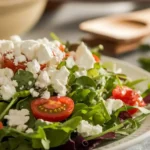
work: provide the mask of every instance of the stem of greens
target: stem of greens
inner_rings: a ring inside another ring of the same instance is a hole
[[[127,120],[122,123],[107,130],[99,134],[89,137],[85,138],[85,140],[92,140],[96,138],[100,137],[110,132],[112,132],[121,128],[126,124],[130,122]]]
[[[17,100],[19,98],[15,96],[11,101],[4,111],[0,114],[0,120],[2,120],[5,115],[6,115],[9,110],[14,104]]]
[[[8,113],[9,109],[15,104],[19,97],[26,97],[30,95],[30,92],[27,90],[19,92],[16,93],[11,101],[6,108],[0,115],[0,120],[2,120],[4,116]]]

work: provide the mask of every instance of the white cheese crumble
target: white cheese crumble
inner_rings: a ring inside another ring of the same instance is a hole
[[[34,89],[32,88],[31,87],[30,92],[33,97],[38,97],[39,95],[39,93]]]
[[[68,81],[68,77],[70,73],[66,67],[64,66],[59,70],[57,70],[49,72],[49,74],[51,78],[51,80],[53,87],[57,93],[61,95],[62,96],[66,95],[66,90],[67,92],[66,85]]]
[[[112,114],[113,111],[115,111],[123,106],[125,104],[121,101],[123,100],[118,99],[114,99],[110,98],[108,99],[107,99],[105,104],[107,109],[110,115],[111,114]]]
[[[19,131],[24,131],[27,127],[28,126],[24,124],[27,123],[29,119],[29,110],[25,109],[18,110],[16,109],[10,109],[8,115],[4,116],[4,118],[8,120],[7,122],[8,126],[12,127],[16,127]]]
[[[26,57],[23,55],[18,55],[20,56],[16,56],[14,60],[14,63],[17,67],[18,63],[23,62],[24,62],[26,61]]]
[[[22,41],[20,37],[21,36],[15,35],[14,35],[10,37],[10,40],[14,43],[21,42]]]
[[[0,77],[8,77],[6,78],[11,79],[14,75],[13,71],[11,69],[7,68],[2,68],[4,69],[0,69]]]
[[[11,99],[11,98],[16,92],[16,90],[14,86],[9,84],[5,85],[2,85],[0,88],[0,95],[2,96],[3,100],[7,100]]]
[[[13,53],[8,53],[8,55],[7,53],[5,57],[8,59],[13,59],[14,57]]]
[[[35,84],[37,87],[43,88],[48,86],[48,84],[49,86],[51,82],[48,74],[47,71],[43,70],[45,71],[41,71],[39,75]]]
[[[48,60],[49,62],[51,58],[52,60],[53,54],[51,50],[47,45],[43,44],[42,43],[38,49],[37,49],[36,53],[36,57],[38,61],[40,64],[44,64],[48,62]]]
[[[48,99],[50,98],[50,92],[48,91],[44,91],[41,97],[41,98]]]
[[[28,128],[25,132],[29,134],[29,133],[33,133],[35,131],[31,128]]]
[[[95,126],[88,123],[88,121],[82,120],[78,126],[77,127],[77,132],[83,136],[84,137],[92,136],[93,135],[100,134],[102,131],[102,126],[98,125]]]
[[[66,65],[68,68],[72,68],[75,64],[74,58],[71,56],[69,57],[68,57],[66,61]]]
[[[40,65],[36,59],[34,59],[30,62],[27,62],[27,66],[26,70],[31,72],[32,74],[33,72],[33,75],[37,73],[39,73],[40,69]]]
[[[78,78],[82,76],[87,76],[87,71],[84,69],[79,69],[79,71],[77,71],[74,73],[76,78]]]
[[[2,54],[6,54],[4,53],[10,52],[14,49],[14,45],[12,41],[6,40],[0,40],[0,53]]]
[[[92,54],[84,43],[82,42],[77,49],[76,52],[75,59],[77,60],[75,60],[77,65],[81,68],[89,69],[93,68],[95,61],[92,55]]]
[[[33,40],[25,40],[27,41],[23,41],[20,46],[21,52],[26,56],[28,60],[31,60],[35,58],[36,51],[39,47],[39,43],[37,41]]]

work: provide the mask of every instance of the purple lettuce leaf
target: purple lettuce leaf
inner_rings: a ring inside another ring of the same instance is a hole
[[[133,117],[126,111],[123,111],[119,113],[119,116],[118,116],[121,121],[131,118]]]
[[[147,95],[147,96],[143,98],[143,99],[146,104],[150,104],[150,94]]]
[[[81,136],[77,136],[73,139],[69,139],[69,141],[67,143],[56,148],[51,149],[54,150],[91,150],[101,144],[103,140],[114,139],[116,138],[116,136],[114,132],[109,132],[111,133],[108,133],[96,139],[87,141]]]

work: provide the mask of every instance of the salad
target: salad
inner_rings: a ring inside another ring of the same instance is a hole
[[[0,61],[1,66],[0,71],[0,150],[60,150],[89,150],[108,142],[120,139],[128,135],[137,130],[146,116],[150,113],[145,107],[149,101],[150,87],[143,93],[135,89],[135,85],[144,80],[140,79],[133,81],[119,70],[115,69],[115,64],[111,64],[112,68],[108,64],[101,62],[99,55],[96,55],[96,48],[91,52],[84,43],[80,43],[76,50],[77,51],[69,51],[69,47],[68,44],[61,42],[58,38],[52,41],[50,41],[46,38],[35,40],[23,40],[18,36],[11,36],[10,40],[1,40],[0,43]]]

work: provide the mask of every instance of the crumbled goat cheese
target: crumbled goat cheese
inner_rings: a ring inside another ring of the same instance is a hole
[[[64,66],[59,70],[55,70],[54,72],[54,70],[50,72],[49,73],[49,74],[51,78],[51,80],[53,87],[57,93],[61,95],[62,96],[66,95],[66,86],[68,79],[68,77],[70,73],[66,67]]]
[[[39,73],[40,69],[40,65],[36,59],[32,60],[31,62],[27,62],[27,66],[26,70],[29,71],[34,74]]]
[[[31,128],[29,128],[24,132],[29,133],[33,133],[35,131]]]
[[[53,87],[60,97],[61,96],[65,96],[67,91],[67,90],[66,86],[61,83],[59,79],[58,81],[56,78],[55,83],[53,83]]]
[[[77,132],[79,133],[84,137],[92,136],[93,135],[100,134],[102,131],[102,127],[99,125],[94,126],[88,123],[88,121],[82,120],[78,126],[77,127]]]
[[[78,78],[82,76],[87,76],[87,71],[84,69],[79,69],[81,70],[77,71],[74,73],[76,78]]]
[[[4,53],[10,52],[14,49],[14,45],[12,41],[6,40],[1,40],[0,43],[0,53],[2,54],[6,54]]]
[[[44,64],[48,62],[49,61],[51,61],[49,60],[53,58],[51,57],[55,57],[54,56],[51,50],[47,45],[43,44],[42,43],[38,49],[37,49],[36,53],[36,57],[38,61],[40,64]]]
[[[13,53],[8,53],[8,55],[7,53],[5,57],[8,59],[13,59],[14,57]]]
[[[16,127],[19,131],[24,131],[27,127],[28,126],[24,124],[27,123],[29,119],[29,110],[25,109],[18,110],[16,109],[10,109],[8,115],[4,116],[4,118],[8,120],[7,122],[8,126],[12,127]]]
[[[13,71],[11,69],[7,68],[2,68],[4,69],[0,69],[0,77],[8,77],[6,78],[11,79],[14,75]]]
[[[122,101],[123,100],[118,99],[114,99],[110,98],[108,99],[107,99],[105,104],[107,109],[110,115],[111,114],[112,114],[113,111],[115,111],[120,108],[124,105]]]
[[[66,61],[66,65],[68,68],[72,68],[75,64],[74,58],[71,56],[69,57],[68,57]]]
[[[35,84],[37,87],[43,88],[48,86],[48,84],[49,86],[51,82],[48,74],[47,71],[43,70],[45,71],[41,71],[39,75]]]
[[[20,46],[21,52],[26,56],[28,60],[33,60],[34,59],[36,54],[36,50],[39,49],[39,43],[37,41],[33,40],[26,40],[25,42],[24,40]]]
[[[16,56],[14,60],[14,64],[17,66],[19,62],[25,62],[26,61],[26,57],[23,55],[18,55],[20,56]]]
[[[41,97],[41,98],[48,99],[50,98],[50,92],[48,91],[44,91]]]
[[[37,119],[39,120],[43,123],[48,124],[46,125],[53,124],[53,122],[46,121],[42,119]]]
[[[28,84],[29,86],[32,85],[32,81],[29,81]]]
[[[16,90],[14,86],[12,85],[6,84],[8,85],[2,85],[0,88],[0,95],[2,96],[3,100],[9,100],[16,92]]]
[[[15,35],[14,35],[10,37],[10,39],[13,43],[20,42],[22,41],[20,37],[21,36]]]
[[[33,97],[38,97],[39,95],[39,93],[35,90],[32,88],[31,87],[30,92]]]
[[[77,48],[75,57],[76,59],[75,60],[77,65],[81,68],[83,68],[88,69],[93,68],[95,61],[92,55],[92,54],[84,43],[81,43],[78,48]]]

